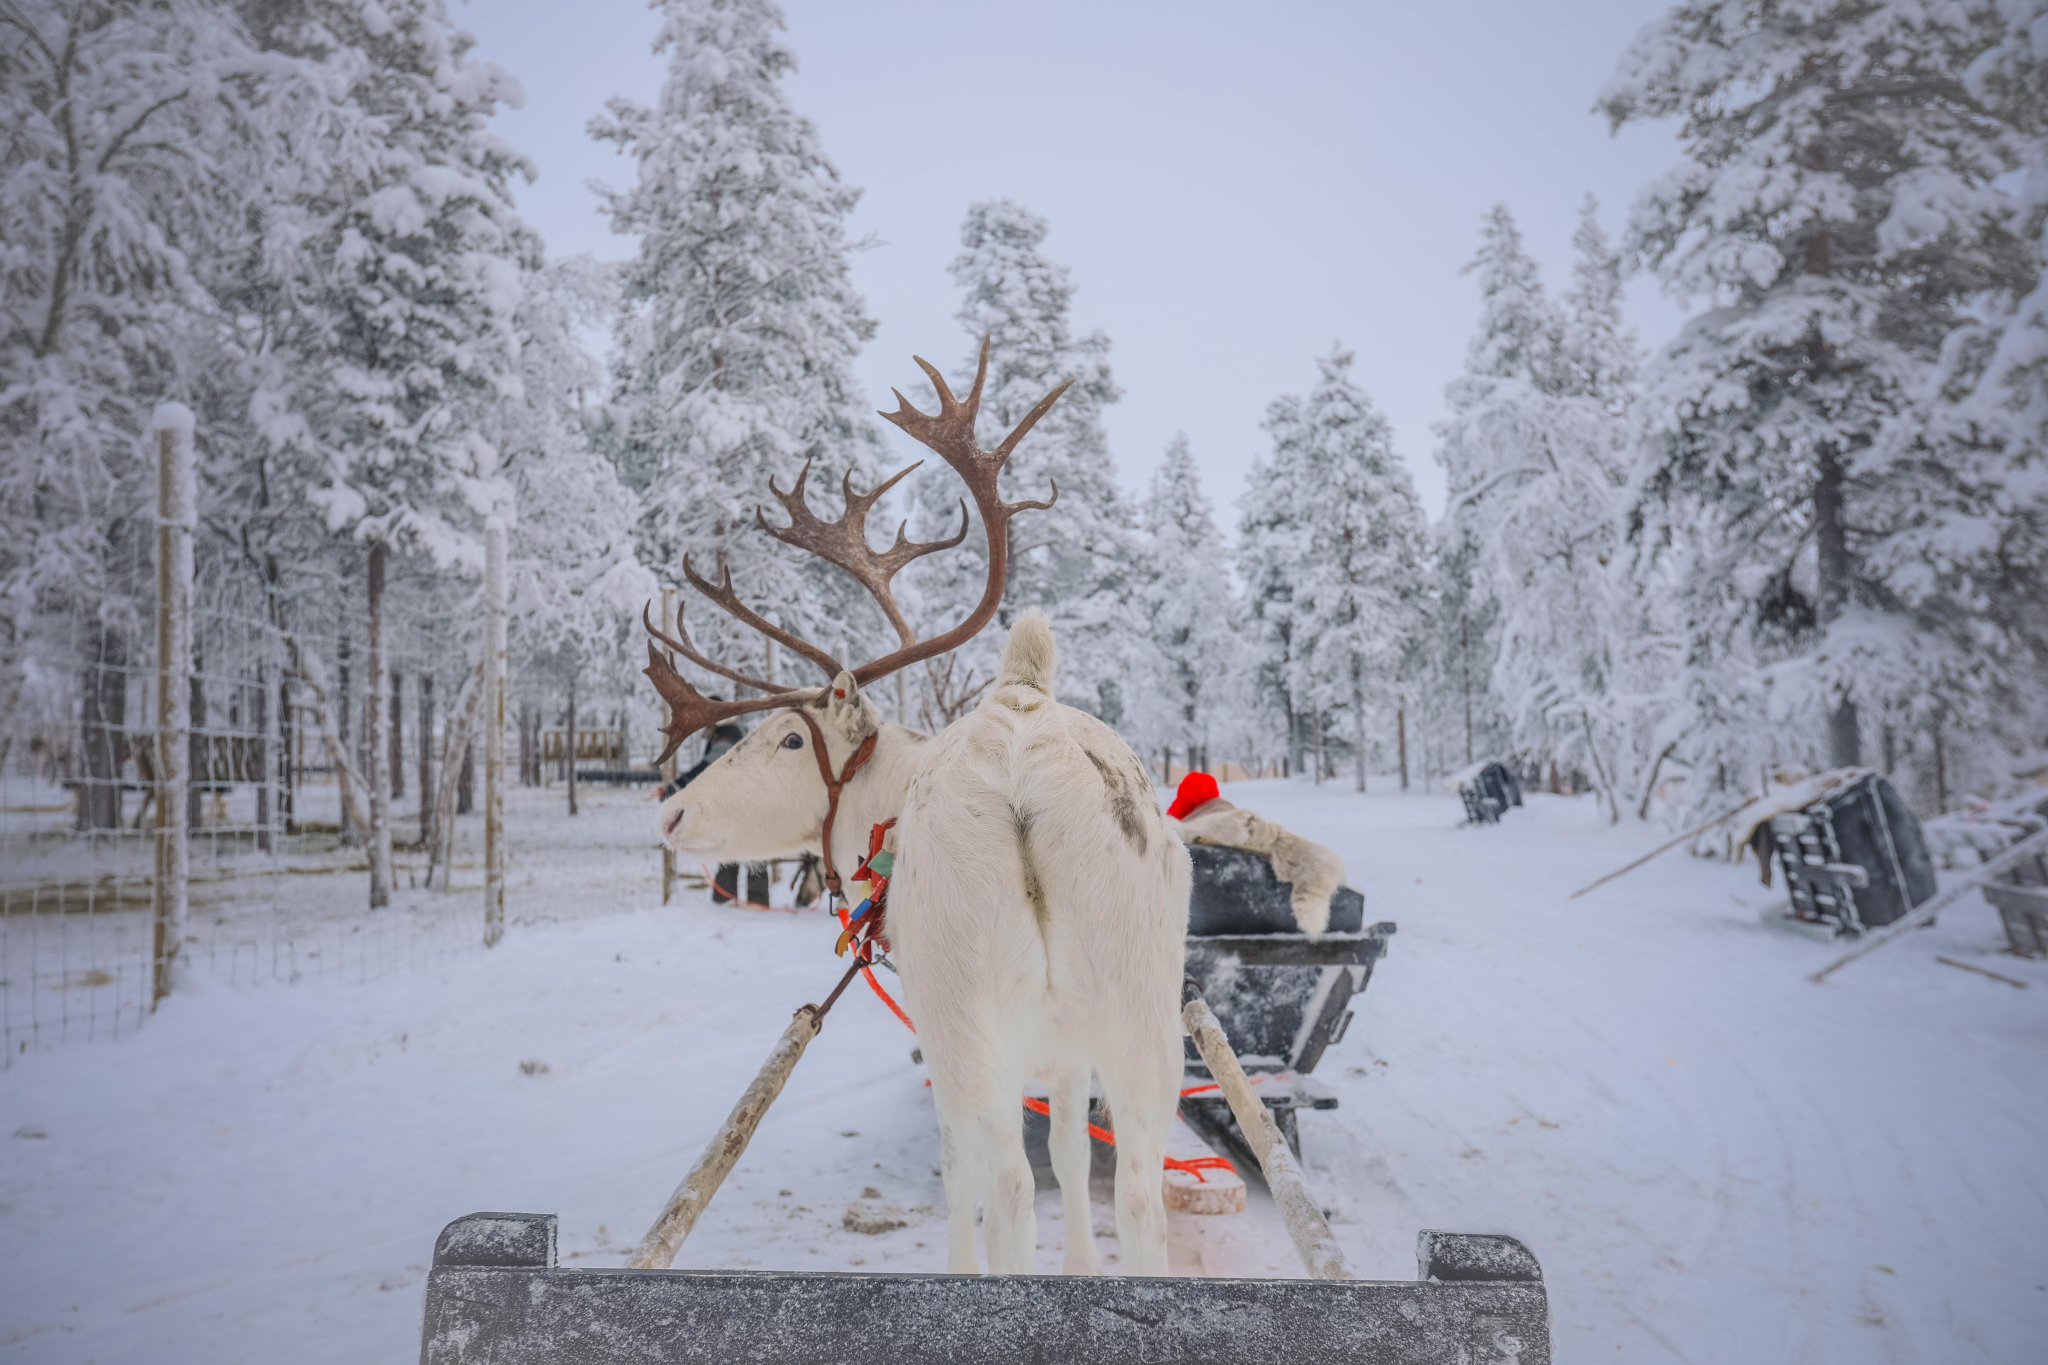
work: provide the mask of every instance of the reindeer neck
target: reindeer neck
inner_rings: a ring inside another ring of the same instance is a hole
[[[910,783],[928,741],[921,733],[893,724],[884,724],[879,732],[873,757],[844,789],[833,835],[833,859],[844,877],[865,857],[872,826],[901,815]]]

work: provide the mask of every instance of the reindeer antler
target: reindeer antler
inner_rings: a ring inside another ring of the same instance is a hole
[[[786,493],[770,478],[770,489],[792,520],[787,528],[772,526],[757,507],[756,522],[773,537],[837,565],[868,589],[899,636],[901,648],[853,668],[854,679],[863,686],[916,662],[952,651],[978,633],[996,613],[1008,575],[1009,522],[1018,512],[1051,508],[1059,497],[1056,481],[1049,499],[1005,502],[998,493],[999,473],[1025,434],[1045,415],[1073,382],[1065,380],[1040,400],[992,452],[980,449],[973,431],[987,375],[990,345],[985,336],[973,385],[965,400],[956,399],[939,371],[922,357],[912,357],[933,383],[941,405],[937,415],[920,412],[897,390],[898,410],[879,414],[937,453],[964,481],[984,524],[988,544],[987,583],[981,600],[965,619],[941,634],[920,641],[893,597],[893,577],[918,557],[962,544],[970,520],[963,500],[961,529],[947,540],[912,542],[901,525],[889,550],[875,551],[866,540],[865,518],[878,499],[919,465],[907,466],[864,495],[853,491],[850,470],[842,482],[845,510],[837,521],[825,522],[812,512],[805,497],[809,462]],[[672,710],[662,762],[689,736],[705,726],[743,714],[797,704],[811,695],[807,690],[785,690],[714,661],[696,649],[683,628],[679,608],[674,639],[655,627],[643,610],[643,623],[653,638],[715,674],[769,695],[729,702],[703,697],[651,643],[648,675]],[[829,679],[838,674],[840,663],[828,652],[770,622],[739,599],[728,568],[715,585],[696,573],[685,556],[682,572],[692,585],[737,620],[818,665]]]
[[[923,543],[907,540],[907,521],[899,526],[893,546],[879,554],[866,542],[865,527],[866,514],[885,493],[923,463],[915,461],[863,496],[853,492],[850,469],[841,481],[846,512],[836,522],[826,523],[812,513],[803,495],[811,466],[808,460],[789,493],[782,492],[771,475],[769,487],[791,518],[791,526],[779,528],[769,524],[761,510],[756,508],[756,523],[775,538],[831,562],[850,574],[874,596],[905,645],[917,638],[892,597],[891,580],[900,569],[921,556],[960,545],[967,534],[969,520],[964,500],[960,502],[961,528],[946,540]]]
[[[1063,381],[1039,401],[992,452],[984,452],[977,443],[974,428],[988,370],[990,343],[985,335],[972,388],[964,401],[956,400],[939,371],[921,357],[912,357],[933,384],[941,405],[938,415],[922,413],[894,389],[898,410],[879,414],[940,455],[963,478],[982,518],[988,543],[987,581],[983,597],[969,616],[949,631],[922,641],[907,641],[902,648],[855,668],[855,679],[863,685],[908,665],[955,649],[979,632],[994,616],[1007,580],[1009,520],[1021,511],[1050,509],[1059,497],[1055,480],[1050,499],[1004,503],[998,492],[999,473],[1025,434],[1048,412],[1074,381]]]

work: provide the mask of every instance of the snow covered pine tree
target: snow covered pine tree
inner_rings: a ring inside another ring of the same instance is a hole
[[[449,24],[442,0],[394,0],[370,7],[339,0],[310,0],[274,41],[317,55],[343,75],[353,120],[334,156],[295,280],[297,327],[259,402],[273,450],[273,477],[322,515],[327,531],[369,546],[368,581],[367,793],[372,907],[387,903],[391,887],[390,775],[383,591],[391,551],[423,555],[440,568],[480,569],[482,520],[515,502],[497,449],[486,437],[495,407],[519,393],[517,316],[522,270],[538,262],[539,243],[512,211],[510,179],[532,167],[484,128],[496,105],[521,101],[520,86],[500,68],[467,56],[472,39]],[[327,710],[322,661],[306,641],[287,636],[298,671]],[[329,758],[341,776],[346,810],[356,774],[332,723],[322,723]]]
[[[613,399],[606,446],[640,505],[639,550],[642,561],[669,573],[687,557],[716,584],[729,571],[781,611],[780,625],[798,635],[862,646],[894,637],[859,587],[821,561],[781,554],[755,527],[754,511],[771,476],[789,487],[809,460],[871,487],[878,477],[880,438],[852,372],[855,354],[874,328],[848,278],[845,221],[858,199],[824,155],[812,124],[792,110],[780,82],[795,69],[795,57],[778,36],[782,15],[768,0],[665,0],[656,50],[669,53],[668,76],[655,109],[616,98],[590,131],[634,156],[640,176],[633,189],[607,192],[605,209],[617,231],[639,235],[640,251],[624,268],[624,305],[615,332]],[[730,620],[708,620],[698,644],[719,658],[764,644]]]
[[[1427,616],[1428,528],[1407,469],[1392,449],[1390,426],[1348,374],[1354,356],[1338,346],[1317,362],[1321,378],[1305,400],[1286,396],[1272,404],[1266,424],[1274,443],[1271,458],[1255,465],[1246,497],[1245,556],[1270,610],[1284,601],[1286,707],[1295,718],[1312,717],[1306,741],[1314,746],[1319,775],[1335,770],[1325,759],[1324,740],[1337,716],[1347,716],[1357,789],[1365,790],[1369,727],[1396,710],[1396,675]]]
[[[2018,139],[1973,96],[1962,76],[1998,39],[2004,20],[1997,9],[1847,0],[1787,5],[1755,0],[1700,0],[1678,5],[1642,31],[1597,103],[1614,125],[1678,116],[1689,159],[1641,194],[1626,244],[1674,296],[1711,302],[1649,366],[1644,405],[1652,423],[1638,473],[1634,531],[1648,551],[1675,561],[1688,640],[1683,688],[1695,711],[1684,748],[1697,773],[1751,773],[1761,764],[1838,766],[1862,761],[1869,724],[1914,724],[1932,697],[1960,706],[2015,681],[2016,654],[1988,646],[1982,630],[1996,625],[1940,543],[1915,545],[1911,532],[1953,488],[1915,468],[1914,448],[1885,438],[1927,384],[1943,343],[1975,300],[2022,293],[2039,269],[2014,228],[2013,199],[1996,182],[2018,164]]]
[[[1453,416],[1438,429],[1452,494],[1444,535],[1488,631],[1484,647],[1492,662],[1489,690],[1503,708],[1514,752],[1527,763],[1590,772],[1618,819],[1622,783],[1639,777],[1637,731],[1654,736],[1652,695],[1662,638],[1648,626],[1634,581],[1624,574],[1618,551],[1636,355],[1620,319],[1620,263],[1598,228],[1596,205],[1588,197],[1574,241],[1580,255],[1562,308],[1551,306],[1505,205],[1487,214],[1473,271],[1482,283],[1482,322],[1468,352],[1466,372],[1447,388]],[[1618,696],[1626,670],[1631,694]]]
[[[1203,492],[1187,436],[1182,432],[1169,444],[1142,508],[1146,536],[1141,602],[1150,681],[1142,698],[1131,699],[1127,729],[1166,752],[1169,762],[1177,749],[1190,770],[1210,770],[1210,742],[1240,734],[1231,703],[1236,677],[1238,606],[1229,571],[1229,557],[1208,496]]]
[[[1060,489],[1054,507],[1033,519],[1028,542],[1015,548],[998,622],[1006,626],[1025,606],[1040,606],[1051,618],[1061,645],[1061,699],[1121,726],[1127,707],[1120,684],[1131,672],[1130,644],[1138,638],[1136,522],[1130,500],[1117,482],[1100,411],[1120,396],[1106,362],[1110,341],[1099,331],[1075,338],[1069,316],[1074,287],[1066,269],[1042,255],[1047,221],[1008,200],[971,205],[961,231],[963,251],[949,269],[966,296],[956,317],[974,341],[954,381],[965,387],[986,336],[993,360],[980,417],[988,430],[1008,430],[1050,388],[1068,378],[1075,382],[1017,455],[1008,475],[1019,487]],[[933,620],[957,619],[980,595],[985,549],[916,565],[912,571],[923,614]],[[947,693],[933,720],[944,725],[972,703],[967,670],[986,680],[993,672],[993,645],[983,641],[965,652],[949,683],[944,662],[928,668],[927,686],[942,685]],[[918,483],[918,525],[927,536],[951,525],[955,494],[935,471]],[[971,533],[969,547],[982,545],[980,533]]]

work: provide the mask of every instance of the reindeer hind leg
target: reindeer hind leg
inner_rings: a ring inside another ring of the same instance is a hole
[[[1121,1055],[1097,1067],[1108,1102],[1116,1118],[1117,1160],[1113,1201],[1124,1274],[1156,1276],[1168,1274],[1166,1211],[1163,1196],[1163,1167],[1167,1129],[1177,1109],[1181,1056],[1177,1031],[1148,1027],[1135,1019],[1129,1043],[1115,1050]]]
[[[1091,1072],[1085,1064],[1056,1078],[1049,1091],[1049,1146],[1054,1172],[1061,1189],[1065,1236],[1064,1273],[1070,1275],[1101,1275],[1102,1265],[1094,1242],[1089,1191],[1092,1151],[1087,1129]]]

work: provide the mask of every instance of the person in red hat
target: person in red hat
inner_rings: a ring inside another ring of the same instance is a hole
[[[1310,938],[1318,937],[1328,926],[1330,896],[1346,881],[1344,861],[1331,850],[1295,834],[1223,799],[1214,775],[1192,771],[1184,777],[1167,811],[1185,844],[1197,842],[1245,849],[1269,857],[1276,879],[1292,884],[1291,907],[1297,926]]]

